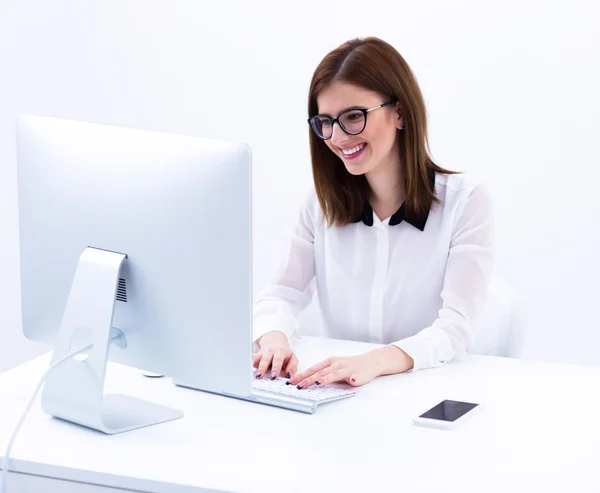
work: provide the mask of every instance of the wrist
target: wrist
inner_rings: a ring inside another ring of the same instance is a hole
[[[283,347],[281,346],[289,347],[289,343],[286,335],[282,331],[277,330],[266,333],[257,340],[257,342],[260,348],[276,346],[277,347]]]
[[[401,373],[409,370],[414,367],[414,360],[406,352],[394,345],[389,345],[372,350],[371,354],[378,376],[380,376]]]

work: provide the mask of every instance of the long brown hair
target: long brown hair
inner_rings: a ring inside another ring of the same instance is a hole
[[[430,177],[433,172],[449,174],[455,173],[444,169],[434,163],[429,153],[425,104],[415,76],[403,58],[391,45],[375,37],[348,41],[326,55],[315,70],[309,90],[308,107],[309,118],[318,113],[317,97],[321,91],[336,81],[347,82],[378,93],[385,101],[392,100],[398,102],[405,129],[397,132],[397,137],[402,165],[401,179],[406,195],[405,205],[406,213],[419,217],[428,213],[434,201],[438,201]],[[339,158],[309,129],[313,176],[318,198],[328,224],[346,225],[354,221],[361,213],[371,194],[371,190],[364,175],[357,176],[350,174],[340,162]]]

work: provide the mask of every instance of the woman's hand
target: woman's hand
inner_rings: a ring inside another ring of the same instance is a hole
[[[344,381],[353,386],[360,386],[370,382],[379,376],[389,374],[403,372],[413,367],[414,361],[403,351],[395,346],[385,346],[360,355],[348,357],[331,357],[298,374],[288,382],[301,388],[306,388],[314,384],[320,386],[339,381]]]
[[[307,388],[314,384],[317,385],[324,385],[338,381],[345,381],[349,384],[355,386],[363,385],[371,381],[377,377],[379,373],[379,368],[375,360],[370,353],[365,353],[357,356],[345,357],[331,357],[298,374],[289,381],[290,384],[297,385],[298,388]]]
[[[263,335],[258,341],[260,347],[260,351],[253,355],[253,366],[257,369],[256,374],[256,378],[262,378],[271,366],[271,379],[274,380],[281,374],[288,378],[293,377],[297,371],[298,363],[297,358],[290,347],[286,335],[280,331],[272,331]]]

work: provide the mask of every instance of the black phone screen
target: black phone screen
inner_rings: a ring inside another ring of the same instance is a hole
[[[449,400],[444,400],[432,408],[421,415],[420,417],[425,418],[449,422],[453,422],[473,409],[478,406],[478,404]]]

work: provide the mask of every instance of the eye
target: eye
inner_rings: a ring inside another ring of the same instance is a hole
[[[361,121],[364,117],[364,116],[363,112],[359,111],[351,111],[344,115],[344,118],[349,122],[354,122]]]

